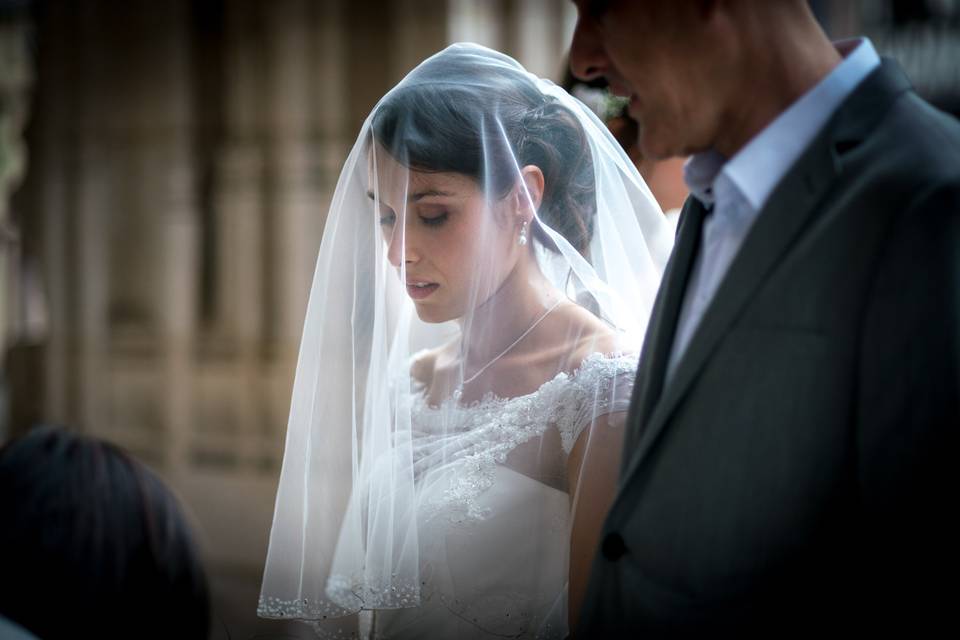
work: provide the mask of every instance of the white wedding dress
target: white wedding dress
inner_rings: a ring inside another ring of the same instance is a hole
[[[429,407],[420,389],[411,395],[420,554],[420,606],[376,611],[373,636],[376,640],[401,639],[562,638],[568,636],[566,598],[572,502],[567,487],[566,460],[577,438],[595,416],[627,411],[637,362],[636,354],[611,356],[594,353],[572,374],[561,373],[531,394],[508,399],[489,396],[466,407],[454,406],[451,398],[440,407]],[[455,461],[444,454],[447,440],[457,438]],[[463,437],[468,435],[470,446],[463,448]],[[598,412],[597,397],[606,399]]]
[[[553,83],[535,76],[509,57],[474,44],[456,44],[427,59],[384,96],[367,117],[345,162],[330,204],[305,317],[258,611],[261,617],[306,621],[324,638],[355,639],[370,628],[377,639],[565,638],[571,535],[592,537],[620,461],[616,431],[626,418],[640,347],[674,237],[658,205],[620,145],[595,115]],[[441,400],[451,388],[472,391],[495,389],[500,397]],[[422,348],[449,355],[434,372],[414,354]],[[488,368],[521,341],[523,354]],[[468,358],[496,347],[507,347],[495,358]],[[429,395],[413,379],[435,382]],[[587,564],[577,553],[574,575]],[[551,313],[561,303],[580,306]],[[575,447],[581,432],[591,440]],[[568,466],[571,453],[584,456]]]

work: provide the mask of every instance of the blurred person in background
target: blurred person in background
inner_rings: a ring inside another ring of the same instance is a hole
[[[208,637],[209,611],[207,580],[186,521],[176,498],[158,476],[112,444],[63,429],[40,427],[0,447],[0,616],[44,640],[75,638],[132,638],[201,640]]]

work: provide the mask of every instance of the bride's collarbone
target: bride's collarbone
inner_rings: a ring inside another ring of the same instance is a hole
[[[424,385],[429,404],[438,405],[451,396],[459,389],[461,393],[460,404],[470,404],[491,395],[501,399],[515,398],[531,394],[562,372],[568,372],[570,350],[556,349],[529,353],[523,352],[504,356],[467,384],[460,383],[473,372],[469,362],[464,369],[459,359],[452,358],[446,362],[434,361],[429,382]]]
[[[586,358],[596,352],[608,354],[616,352],[617,339],[615,333],[601,321],[587,311],[575,305],[565,305],[515,347],[492,362],[464,362],[458,340],[425,352],[411,365],[411,376],[422,388],[429,404],[437,406],[460,390],[460,404],[468,404],[490,395],[502,398],[511,398],[529,395],[562,372],[572,374]],[[470,381],[471,376],[486,365],[486,369]]]

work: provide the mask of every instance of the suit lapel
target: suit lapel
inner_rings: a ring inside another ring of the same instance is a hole
[[[631,447],[626,450],[621,485],[625,485],[659,437],[678,404],[747,303],[781,261],[816,209],[816,205],[835,180],[842,164],[842,153],[856,146],[873,128],[897,95],[911,87],[894,63],[885,60],[883,67],[871,74],[842,106],[777,187],[760,213],[704,315],[668,386],[663,389],[663,379],[682,299],[692,260],[684,265],[681,283],[679,273],[668,284],[668,295],[653,331],[647,337],[655,337],[653,348],[646,367],[641,367],[640,373],[649,377],[641,383],[643,391],[636,409],[641,411],[639,423],[630,425],[639,438],[627,440]],[[672,293],[679,299],[669,299]]]
[[[690,196],[684,206],[679,223],[676,245],[665,272],[646,334],[637,377],[640,387],[632,397],[624,450],[624,465],[631,457],[630,452],[634,450],[640,439],[641,431],[662,391],[666,367],[673,341],[678,317],[686,286],[698,248],[705,210],[702,203]]]

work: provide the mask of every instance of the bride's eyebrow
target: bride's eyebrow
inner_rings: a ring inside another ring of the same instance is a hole
[[[416,202],[426,197],[448,197],[457,195],[451,192],[447,192],[434,189],[429,189],[411,194],[408,198],[409,201]],[[368,190],[367,193],[368,198],[372,200],[376,200],[376,195],[372,190]]]
[[[442,191],[434,189],[429,189],[411,194],[408,199],[412,202],[416,202],[426,197],[447,197],[454,196],[454,193]]]

